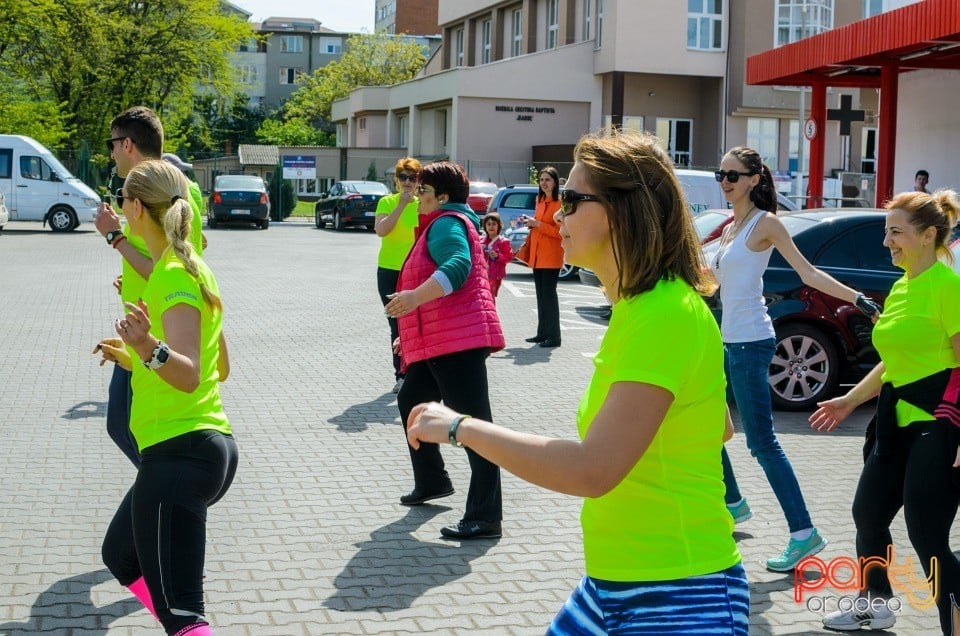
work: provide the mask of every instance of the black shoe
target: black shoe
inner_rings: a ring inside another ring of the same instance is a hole
[[[431,493],[424,493],[416,488],[408,494],[400,497],[400,502],[402,505],[415,506],[423,504],[429,501],[449,496],[455,493],[453,486],[449,485],[447,488]]]
[[[456,539],[497,538],[502,536],[501,522],[471,521],[462,520],[455,525],[441,528],[441,535],[447,538]]]
[[[547,348],[560,347],[562,342],[558,339],[545,339],[539,343],[539,346],[543,348]]]
[[[533,337],[527,338],[526,337],[525,342],[532,343],[540,343],[547,339],[546,338],[541,336],[535,336]]]

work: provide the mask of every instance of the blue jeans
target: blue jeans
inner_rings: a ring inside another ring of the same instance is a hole
[[[790,532],[812,528],[812,523],[795,474],[774,433],[772,410],[768,380],[768,369],[775,351],[775,339],[741,343],[724,343],[724,362],[726,377],[739,413],[748,449],[761,465],[787,520]],[[741,497],[728,455],[724,448],[722,455],[726,493],[725,499],[728,504],[736,503]]]

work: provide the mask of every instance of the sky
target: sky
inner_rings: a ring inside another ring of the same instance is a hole
[[[270,17],[299,17],[312,18],[321,22],[324,27],[343,32],[373,32],[375,20],[375,0],[229,0],[233,4],[253,13],[250,20],[258,22]]]

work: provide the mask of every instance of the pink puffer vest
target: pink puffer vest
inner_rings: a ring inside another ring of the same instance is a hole
[[[426,237],[430,226],[441,216],[456,216],[467,226],[471,260],[471,269],[465,282],[450,294],[423,304],[413,311],[399,318],[402,371],[412,363],[451,353],[486,347],[493,352],[505,348],[505,341],[487,278],[486,261],[474,223],[466,216],[458,212],[441,209],[421,217],[417,239],[402,268],[397,287],[398,291],[415,289],[436,271],[437,265],[429,255]]]

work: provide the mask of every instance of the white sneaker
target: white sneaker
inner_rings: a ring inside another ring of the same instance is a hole
[[[894,613],[883,604],[876,607],[868,607],[864,610],[856,609],[843,611],[839,610],[825,616],[822,620],[824,626],[828,629],[840,631],[857,631],[866,627],[872,630],[879,629],[887,629],[893,627],[896,621]]]
[[[403,378],[399,378],[396,382],[392,390],[393,394],[399,393],[400,390],[403,384]]]

